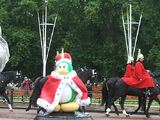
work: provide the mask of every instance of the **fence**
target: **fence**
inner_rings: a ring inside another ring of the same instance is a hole
[[[19,89],[15,90],[14,89],[10,89],[9,91],[8,89],[8,95],[11,102],[11,105],[14,106],[14,103],[19,102],[23,102],[28,103],[29,101],[29,97],[25,98],[26,99],[22,98],[24,97],[24,91]],[[91,92],[90,90],[88,93],[89,96],[91,96],[91,104],[101,104],[102,102],[102,94],[101,89],[97,88],[93,88]],[[125,104],[131,104],[135,105],[133,104],[138,104],[138,100],[137,100],[138,98],[134,96],[127,96],[127,100],[126,100]],[[29,91],[29,95],[33,94],[32,93],[32,91],[33,90]],[[115,102],[117,103],[120,101],[118,100]],[[158,107],[158,102],[157,104],[155,103],[152,104],[156,104]],[[160,100],[160,95],[159,98]],[[0,100],[2,99],[1,97]],[[22,100],[24,99],[24,101]]]

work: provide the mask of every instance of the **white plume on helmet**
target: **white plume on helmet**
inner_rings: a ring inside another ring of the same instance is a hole
[[[128,55],[128,59],[127,64],[132,63],[134,60],[134,58],[129,56]]]
[[[141,58],[144,58],[143,54],[141,54],[141,49],[138,50],[137,61]]]

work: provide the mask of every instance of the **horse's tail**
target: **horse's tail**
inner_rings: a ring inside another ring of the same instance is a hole
[[[41,91],[41,89],[40,84],[41,86],[40,81],[45,77],[41,76],[37,78],[36,79],[34,83],[34,86],[32,94],[30,98],[30,100],[31,100],[33,105],[36,106],[37,106],[36,102],[37,102],[38,97],[39,98]]]
[[[118,79],[117,77],[113,78],[110,78],[107,82],[108,91],[108,95],[107,99],[110,100],[112,100],[110,99],[114,96],[115,90],[115,85]]]
[[[102,104],[103,106],[105,102],[106,104],[107,95],[108,97],[107,84],[107,79],[103,81],[102,92]]]
[[[36,77],[36,81],[35,79],[32,95],[30,97],[29,104],[27,108],[26,107],[26,111],[29,111],[31,109],[31,105],[34,105],[36,108],[37,106],[36,102],[40,94],[41,90],[39,86],[40,84],[40,80],[44,77],[41,76],[37,78]]]
[[[107,102],[108,98],[108,95],[110,91],[111,96],[114,92],[114,89],[113,88],[115,85],[117,81],[117,79],[113,78],[107,78],[107,79],[103,81],[102,92],[102,103],[103,103]]]
[[[106,100],[105,111],[111,101],[112,97],[113,98],[115,91],[115,85],[118,79],[116,76],[115,78],[111,78],[107,80],[106,84],[106,88],[107,94]],[[114,108],[117,115],[119,115],[119,112],[117,108],[113,102],[113,104]]]

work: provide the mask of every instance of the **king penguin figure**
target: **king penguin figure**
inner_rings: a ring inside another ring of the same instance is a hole
[[[72,112],[78,110],[79,108],[79,106],[86,106],[90,104],[90,99],[88,96],[88,92],[86,87],[84,84],[77,75],[75,71],[73,70],[71,57],[69,53],[63,52],[63,48],[61,54],[57,53],[56,57],[55,55],[55,59],[56,65],[55,63],[54,71],[51,72],[51,75],[47,75],[48,79],[44,85],[41,92],[40,96],[37,101],[37,105],[41,107],[47,111],[48,113],[60,111],[68,112]]]

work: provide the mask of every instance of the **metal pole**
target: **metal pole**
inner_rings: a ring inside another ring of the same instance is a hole
[[[128,6],[127,8],[127,19],[128,31],[128,55],[127,53],[128,57],[130,52],[129,48],[130,40],[129,42],[130,38],[130,34],[129,23],[129,19],[128,10]]]
[[[2,30],[0,25],[0,36],[2,36]]]
[[[131,32],[132,28],[132,10],[131,9],[132,7],[130,2],[130,38],[129,42],[130,40],[129,47],[130,51],[129,49],[130,52],[129,53],[130,58],[132,55],[132,30]]]
[[[43,76],[46,76],[46,36],[47,32],[46,34],[47,24],[47,5],[46,3],[45,10],[45,14],[44,27],[44,49],[43,47],[44,51],[44,55],[43,58],[44,56],[43,61]]]
[[[122,19],[124,31],[125,40],[126,44],[127,55],[128,57],[128,45],[126,32],[124,20],[124,16],[122,14]]]
[[[46,58],[46,62],[47,61],[50,49],[50,47],[52,40],[53,35],[55,27],[57,17],[56,15],[54,22],[51,35],[49,45],[47,54]]]
[[[135,50],[137,42],[137,40],[139,32],[140,25],[141,23],[142,16],[141,14],[138,26],[137,32],[136,36],[135,41],[133,52],[133,58],[134,56]]]
[[[43,76],[46,76],[46,67],[48,56],[50,49],[50,47],[52,39],[55,26],[57,17],[56,16],[54,24],[50,23],[47,23],[47,10],[48,0],[45,0],[45,9],[42,13],[42,23],[40,23],[40,21],[39,14],[36,15],[38,15],[39,31],[41,43],[42,54],[43,70]],[[49,25],[53,26],[50,40],[49,41],[49,46],[47,46],[47,38],[48,40],[47,35],[47,25]],[[42,28],[41,26],[42,24]]]

